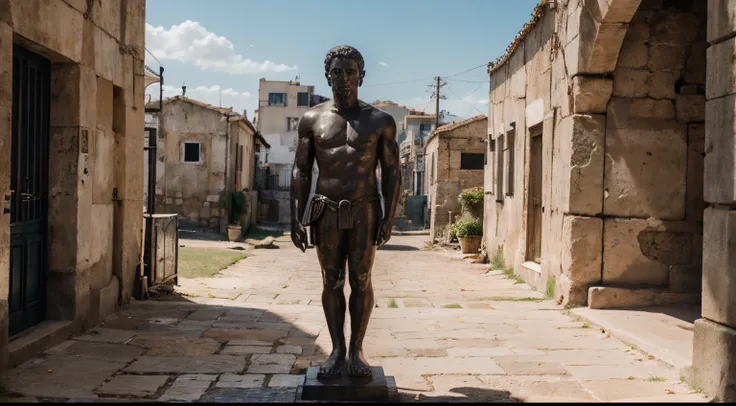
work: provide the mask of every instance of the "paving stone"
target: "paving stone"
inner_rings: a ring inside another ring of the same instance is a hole
[[[567,374],[567,371],[563,365],[558,363],[530,362],[503,362],[496,360],[497,364],[509,375],[563,375]]]
[[[242,375],[236,374],[222,374],[219,378],[215,386],[219,388],[260,388],[263,384],[266,376],[262,374],[246,374]]]
[[[217,388],[209,391],[200,399],[200,402],[217,403],[293,403],[296,399],[296,388],[252,388],[248,389],[232,388]]]
[[[245,369],[246,361],[244,356],[221,355],[200,356],[183,356],[175,357],[153,356],[145,356],[141,357],[131,365],[126,368],[124,372],[135,373],[162,373],[197,374],[235,372],[240,372]]]
[[[250,365],[247,371],[249,373],[280,374],[288,374],[291,370],[296,358],[293,354],[258,354],[252,356]]]
[[[405,353],[409,357],[445,357],[449,354],[443,349],[439,348],[434,348],[430,349],[410,349]]]
[[[228,345],[239,346],[265,346],[269,347],[269,348],[273,346],[274,342],[265,341],[259,340],[230,340],[232,341],[228,341]]]
[[[74,398],[90,397],[94,396],[92,391],[103,383],[106,379],[125,366],[125,362],[87,358],[70,355],[49,355],[44,358],[32,359],[9,371],[4,374],[3,383],[8,391],[20,393],[27,396]]]
[[[505,373],[492,359],[480,357],[466,358],[456,358],[452,357],[438,358],[409,358],[397,357],[384,359],[382,363],[387,375],[394,375],[394,371],[406,369],[420,371],[424,374],[503,374]]]
[[[73,338],[77,341],[109,343],[116,343],[120,344],[126,342],[135,336],[137,332],[124,330],[98,327],[83,335]]]
[[[220,343],[210,338],[196,338],[180,336],[162,336],[152,335],[150,336],[138,336],[132,339],[128,344],[146,348],[146,355],[151,356],[201,356],[212,355],[221,348]]]
[[[204,375],[199,374],[195,375],[180,375],[158,400],[162,402],[195,402],[201,397],[210,386],[213,381],[217,378],[217,375]]]
[[[596,395],[604,402],[608,402],[635,397],[640,398],[654,397],[668,395],[668,390],[675,394],[682,395],[689,394],[693,390],[686,385],[680,382],[665,381],[661,382],[657,380],[652,381],[645,379],[607,379],[603,380],[583,381],[582,385]]]
[[[565,377],[551,377],[551,379],[544,379],[548,377],[528,376],[497,376],[479,375],[478,379],[486,385],[497,390],[509,391],[513,397],[520,399],[522,401],[530,401],[536,399],[543,401],[538,397],[543,396],[549,401],[562,401],[571,400],[582,401],[584,400],[589,402],[595,400],[591,395],[580,383]]]
[[[154,375],[120,375],[113,377],[110,381],[105,383],[99,388],[94,391],[99,395],[126,396],[144,397],[153,395],[168,381],[168,376]]]
[[[275,388],[295,388],[300,385],[304,383],[305,375],[278,374],[272,376],[269,382],[268,387]]]
[[[221,341],[242,340],[274,341],[287,336],[287,330],[259,330],[237,329],[231,329],[211,328],[202,335],[203,337],[210,338]]]
[[[276,348],[276,353],[283,354],[293,354],[298,355],[302,354],[302,348],[301,346],[293,345],[281,345]]]
[[[435,402],[451,402],[505,403],[513,401],[510,392],[488,387],[481,382],[476,376],[463,376],[439,375],[437,376],[430,376],[427,378],[434,389],[431,393],[425,393],[427,400]]]
[[[581,379],[586,380],[611,379],[626,379],[630,377],[639,378],[661,377],[667,379],[677,379],[677,373],[673,370],[667,370],[661,367],[655,367],[651,366],[647,367],[642,365],[631,365],[629,366],[622,365],[618,366],[566,366],[569,373]]]
[[[208,321],[212,320],[213,322],[216,320],[226,312],[226,309],[220,308],[202,308],[204,309],[199,309],[188,315],[186,319],[194,321]]]
[[[271,353],[272,348],[264,346],[246,346],[226,345],[220,352],[220,354],[242,355],[255,354],[267,354]]]
[[[495,357],[515,354],[514,353],[511,348],[505,347],[492,347],[488,348],[478,347],[456,347],[447,349],[447,354],[454,357]]]
[[[51,348],[47,352],[48,354],[65,355],[69,355],[97,359],[115,361],[126,363],[131,361],[142,354],[144,350],[141,348],[129,345],[105,343],[87,342],[68,340],[63,343]]]

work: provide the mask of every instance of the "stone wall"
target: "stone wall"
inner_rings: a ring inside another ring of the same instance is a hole
[[[702,318],[695,322],[694,335],[692,377],[695,385],[723,402],[736,402],[736,288],[736,79],[736,3],[727,1],[708,0],[707,48],[705,157],[704,196],[708,205],[704,214]]]
[[[661,287],[673,292],[698,292],[701,256],[704,130],[705,10],[701,1],[641,1],[614,1],[603,11],[596,2],[559,1],[556,8],[542,12],[508,58],[492,68],[489,113],[489,159],[486,167],[485,248],[490,258],[501,252],[506,262],[539,289],[554,276],[557,299],[564,303],[588,304],[588,288],[595,286]],[[530,138],[542,133],[542,259],[541,266],[524,266],[527,259]],[[617,305],[626,305],[623,297]]]
[[[92,2],[52,0],[8,0],[0,2],[0,163],[0,195],[9,195],[10,179],[11,122],[13,70],[13,41],[51,61],[51,89],[49,183],[47,302],[46,320],[73,320],[74,330],[79,331],[92,325],[115,310],[122,299],[125,303],[132,295],[140,252],[142,217],[143,163],[143,77],[145,5],[144,0]],[[0,216],[0,368],[7,358],[7,339],[9,270],[9,215]]]

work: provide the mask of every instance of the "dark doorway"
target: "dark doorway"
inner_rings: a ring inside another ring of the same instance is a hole
[[[15,44],[13,50],[12,136],[11,149],[11,196],[10,229],[11,235],[9,309],[9,334],[13,335],[37,324],[46,317],[46,272],[48,264],[47,248],[48,178],[49,142],[50,126],[50,61]]]
[[[542,199],[543,165],[543,139],[541,133],[531,135],[530,156],[529,191],[527,213],[527,237],[526,260],[541,264],[542,232],[542,212],[543,214]]]

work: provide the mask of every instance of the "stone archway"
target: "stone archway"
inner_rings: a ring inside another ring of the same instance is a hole
[[[579,54],[580,60],[579,73],[604,75],[612,73],[616,66],[620,50],[627,32],[629,23],[638,9],[642,0],[584,0],[584,5],[580,15],[580,34]]]

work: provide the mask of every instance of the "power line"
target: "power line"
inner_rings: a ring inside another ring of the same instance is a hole
[[[457,98],[470,106],[481,114],[482,114],[484,115],[488,113],[484,113],[478,109],[473,105],[462,98],[461,98],[456,94],[452,91],[451,87],[448,86],[448,90],[456,97],[459,97]],[[471,94],[473,93],[471,92],[464,97],[466,97]],[[478,91],[476,90],[480,88],[480,86],[475,90],[472,92]]]
[[[160,64],[158,65],[162,65],[160,61],[155,57],[151,51],[146,48],[145,49],[154,59],[155,60]]]
[[[395,82],[374,84],[367,84],[362,87],[373,87],[380,86],[397,85],[401,84],[419,82],[429,80],[435,80],[437,77],[426,77],[428,78],[415,79]],[[480,65],[470,69],[451,75],[442,78],[449,78],[457,76],[472,71],[481,67],[487,66],[487,62],[486,64]],[[455,80],[460,80],[458,79],[452,79]]]
[[[485,81],[478,80],[474,81],[470,80],[457,79],[446,77],[445,79],[457,82],[472,83],[481,83],[483,84],[488,83],[488,80],[483,80]]]
[[[448,78],[461,75],[462,74],[469,72],[482,67],[486,67],[487,66],[487,62],[483,64],[470,69],[464,71],[453,75],[447,76],[445,77]]]

